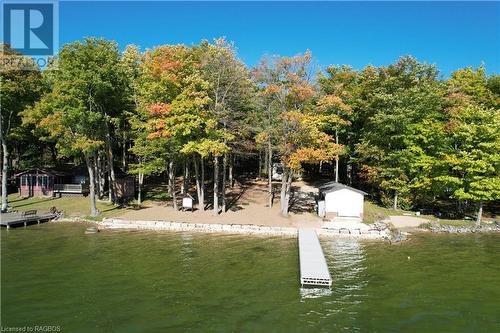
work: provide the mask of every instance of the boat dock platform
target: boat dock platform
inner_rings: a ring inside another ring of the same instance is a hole
[[[45,213],[37,214],[36,211],[29,211],[27,212],[23,212],[1,213],[0,216],[0,226],[8,228],[12,227],[21,226],[26,226],[32,224],[39,224],[43,222],[47,222],[59,216],[55,213]]]
[[[307,285],[328,286],[329,288],[332,284],[332,281],[324,255],[317,235],[315,229],[299,229],[298,234],[300,269],[300,282],[302,286]]]

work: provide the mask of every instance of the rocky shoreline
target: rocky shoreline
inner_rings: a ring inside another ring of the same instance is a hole
[[[99,227],[107,229],[151,230],[180,231],[195,231],[213,233],[222,233],[245,234],[285,236],[297,237],[298,228],[293,227],[282,227],[264,226],[245,224],[224,224],[172,222],[160,220],[156,221],[144,220],[134,220],[114,219],[110,218],[98,223]],[[319,236],[323,237],[369,239],[376,239],[381,240],[387,238],[388,234],[386,230],[365,230],[341,228],[342,229],[331,229],[317,228],[316,230]]]
[[[445,233],[454,234],[473,233],[496,232],[500,232],[500,223],[496,222],[490,225],[472,226],[454,226],[448,225],[432,224],[428,227],[426,229],[433,233]]]

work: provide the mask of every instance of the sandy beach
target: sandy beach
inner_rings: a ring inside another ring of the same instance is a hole
[[[174,210],[170,201],[165,204],[149,203],[142,208],[137,210],[130,210],[116,218],[131,220],[166,220],[176,222],[218,224],[250,224],[264,226],[287,227],[304,227],[317,228],[321,227],[322,223],[321,219],[312,212],[314,201],[308,200],[299,207],[294,204],[288,217],[281,216],[279,206],[279,192],[275,197],[274,205],[271,208],[267,207],[267,190],[265,182],[253,182],[244,187],[235,186],[228,194],[229,202],[233,202],[225,213],[221,213],[215,216],[209,206],[204,212],[198,209],[192,212],[188,211]],[[302,197],[311,195],[307,187],[302,191],[303,185],[298,182],[293,185],[298,189],[297,194]]]

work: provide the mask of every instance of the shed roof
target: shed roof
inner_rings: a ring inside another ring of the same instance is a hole
[[[30,173],[31,174],[35,173],[38,174],[46,174],[54,176],[62,176],[66,175],[66,173],[49,169],[33,168],[21,172],[14,175],[14,177],[18,177],[24,174]]]
[[[363,195],[367,195],[369,194],[365,192],[355,188],[333,181],[324,184],[319,187],[320,192],[327,193],[338,191],[344,189],[348,189],[355,192],[359,193]]]

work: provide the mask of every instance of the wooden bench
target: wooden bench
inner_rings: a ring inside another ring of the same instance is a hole
[[[22,212],[22,214],[21,214],[23,217],[36,215],[37,214],[37,210],[29,210]]]

